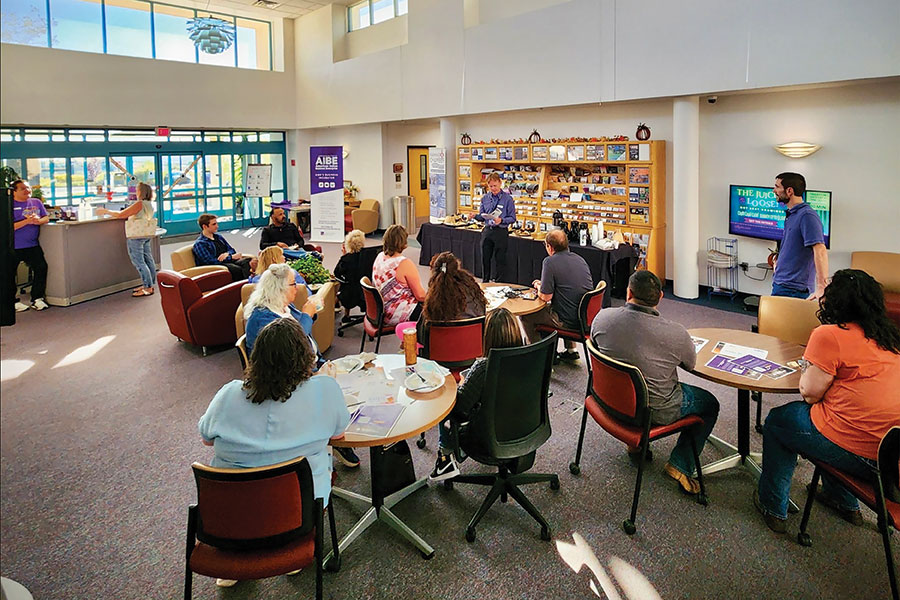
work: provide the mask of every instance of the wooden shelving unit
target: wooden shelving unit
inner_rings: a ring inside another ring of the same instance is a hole
[[[489,172],[498,171],[515,201],[517,216],[523,226],[531,222],[538,231],[550,228],[555,210],[559,210],[566,221],[594,223],[603,221],[606,232],[619,232],[639,245],[646,258],[639,267],[647,268],[665,281],[665,141],[612,141],[606,142],[514,144],[475,144],[458,146],[458,208],[460,213],[474,214],[487,190],[486,179]]]

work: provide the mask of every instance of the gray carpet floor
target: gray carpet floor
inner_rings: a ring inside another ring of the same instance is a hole
[[[168,333],[157,296],[135,299],[125,292],[73,306],[20,314],[17,325],[2,330],[2,394],[0,398],[0,566],[3,575],[26,585],[37,599],[171,599],[181,597],[187,505],[196,499],[189,463],[210,460],[212,450],[200,444],[196,424],[218,387],[241,375],[237,352],[227,348],[205,357]],[[853,527],[822,506],[815,506],[811,529],[815,545],[803,549],[795,541],[800,515],[791,516],[786,537],[770,533],[752,506],[753,477],[736,470],[708,477],[709,507],[702,507],[683,495],[661,471],[675,438],[654,444],[656,457],[646,470],[635,536],[626,536],[620,526],[630,507],[636,470],[620,445],[589,420],[580,477],[569,474],[580,423],[586,369],[581,362],[554,368],[551,404],[552,436],[538,453],[534,471],[559,473],[561,490],[534,484],[523,489],[552,525],[553,542],[540,541],[538,525],[513,501],[495,505],[482,521],[474,544],[464,541],[465,526],[488,490],[477,486],[427,487],[395,507],[395,513],[437,549],[429,562],[383,523],[371,527],[344,553],[342,571],[324,576],[326,598],[591,598],[592,574],[584,567],[576,574],[561,558],[555,541],[571,542],[576,532],[586,540],[609,575],[618,558],[644,576],[663,598],[887,598],[889,593],[882,549],[873,514],[864,509],[865,526]],[[209,578],[194,577],[195,599],[308,598],[314,595],[314,573],[304,572],[295,577],[278,577],[219,590]],[[749,329],[753,317],[664,299],[661,314],[687,326]],[[714,434],[736,441],[736,392],[683,374],[683,380],[706,387],[718,396],[722,409]],[[361,452],[362,468],[337,467],[339,486],[366,493],[369,485],[368,454]],[[411,447],[418,475],[427,474],[433,463],[437,432],[431,431],[425,451]],[[339,498],[335,502],[339,534],[346,532],[363,513]],[[336,340],[328,356],[337,357],[357,351],[360,333],[357,327]],[[793,497],[802,502],[812,469],[802,460],[794,479]],[[255,251],[258,232],[228,235],[239,251]],[[325,247],[327,267],[335,265],[339,244]],[[168,254],[184,242],[163,247],[163,264],[169,266]],[[798,398],[770,396],[766,407]],[[717,450],[706,447],[704,462],[718,458]],[[487,471],[468,460],[463,472]],[[396,344],[386,340],[381,351],[397,351]],[[759,450],[762,438],[753,432],[751,444]],[[621,586],[627,585],[620,569],[615,571]],[[406,251],[417,263],[417,248]]]

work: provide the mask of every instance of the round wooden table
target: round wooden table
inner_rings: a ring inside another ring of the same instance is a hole
[[[750,431],[750,391],[782,394],[799,392],[800,370],[778,379],[772,379],[764,375],[756,380],[711,368],[705,365],[716,355],[711,351],[720,341],[767,351],[766,360],[784,365],[788,362],[802,358],[804,347],[769,336],[748,331],[714,328],[689,329],[690,335],[709,340],[697,355],[696,367],[691,372],[704,379],[738,389],[738,442],[737,447],[711,435],[709,439],[714,446],[732,450],[734,454],[703,466],[704,475],[741,466],[747,467],[758,477],[761,472],[761,453],[751,453],[749,445]]]
[[[537,296],[534,300],[528,300],[521,298],[509,298],[495,308],[504,308],[511,312],[514,316],[522,316],[535,313],[539,311],[547,304]],[[517,284],[497,283],[481,283],[480,285],[483,290],[487,288],[496,287],[508,287],[516,291],[523,290],[532,290],[533,288]]]
[[[447,375],[442,388],[426,393],[411,392],[402,387],[398,403],[407,405],[387,436],[379,438],[348,433],[341,439],[331,440],[330,445],[337,447],[368,447],[370,451],[370,462],[372,489],[371,497],[366,496],[337,487],[332,488],[333,496],[368,506],[368,510],[340,541],[338,547],[341,552],[372,524],[379,520],[383,521],[419,549],[425,559],[434,557],[434,549],[394,514],[390,508],[417,490],[427,485],[427,478],[422,478],[396,492],[386,496],[379,492],[377,483],[384,475],[378,467],[386,446],[415,436],[435,426],[449,414],[455,402],[457,384],[452,375]],[[401,354],[379,354],[373,362],[384,369],[386,375],[393,370],[405,366],[405,357]],[[330,565],[333,570],[340,566]],[[326,563],[332,558],[329,553]]]

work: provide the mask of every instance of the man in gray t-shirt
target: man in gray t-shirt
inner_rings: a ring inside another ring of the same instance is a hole
[[[703,447],[715,424],[719,409],[719,403],[710,392],[678,381],[677,367],[692,371],[696,362],[696,353],[690,336],[683,326],[660,316],[656,308],[662,296],[661,281],[651,271],[638,271],[630,276],[625,307],[600,310],[591,325],[591,339],[601,353],[639,368],[647,384],[652,425],[665,425],[689,414],[696,414],[704,420],[703,426],[682,432],[665,468],[667,474],[678,481],[684,491],[696,494],[699,490],[699,484],[692,476],[695,468],[689,436],[694,436],[698,452],[702,452]]]
[[[534,280],[533,285],[539,296],[548,305],[538,312],[520,317],[529,343],[534,343],[540,339],[537,329],[537,325],[549,325],[556,328],[580,331],[578,308],[583,295],[593,289],[593,283],[589,267],[582,257],[569,251],[567,236],[560,230],[549,231],[544,243],[548,254],[542,264],[541,280]],[[575,342],[563,340],[567,351],[558,355],[560,359],[573,361],[578,359],[579,354],[575,350]]]

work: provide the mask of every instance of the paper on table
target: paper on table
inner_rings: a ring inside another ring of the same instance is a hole
[[[706,363],[706,366],[718,370],[736,375],[743,376],[753,380],[758,380],[761,376],[761,374],[746,367],[737,364],[723,356],[715,356]]]
[[[755,348],[719,341],[712,350],[712,354],[718,354],[730,358],[735,358],[747,355],[751,355],[760,358],[764,359],[768,356],[768,351],[761,349]]]
[[[760,358],[748,354],[731,360],[735,363],[761,373],[765,373],[782,367],[782,365]]]
[[[690,336],[694,345],[695,353],[699,353],[699,352],[710,340],[694,336]]]
[[[361,407],[346,429],[347,433],[362,435],[372,437],[388,437],[391,431],[405,408],[402,404],[382,404],[380,405],[365,405]]]

